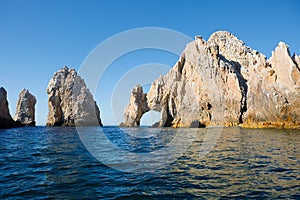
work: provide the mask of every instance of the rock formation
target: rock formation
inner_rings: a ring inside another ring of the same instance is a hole
[[[78,76],[75,70],[64,67],[64,68],[55,73],[53,77],[50,81],[47,88],[49,114],[48,112],[47,126],[98,126],[102,126],[99,109],[90,91],[88,90],[84,81],[80,76]]]
[[[254,50],[247,46],[240,40],[229,32],[219,31],[211,35],[207,42],[200,37],[202,36],[197,36],[194,41],[188,44],[174,67],[164,76],[160,77],[154,81],[145,99],[147,98],[147,104],[150,110],[155,110],[161,112],[160,126],[185,127],[218,126],[218,125],[233,126],[238,125],[246,127],[271,127],[300,128],[300,59],[298,55],[291,56],[287,45],[282,42],[280,42],[273,53],[271,58],[267,60],[266,56]],[[128,120],[127,115],[132,119],[141,119],[140,113],[136,112],[136,107],[129,105],[125,111],[125,124]]]
[[[36,99],[28,90],[24,89],[20,92],[18,102],[17,101],[16,113],[14,119],[15,121],[19,122],[23,125],[28,126],[35,126],[35,109]]]
[[[143,88],[139,85],[137,85],[132,89],[130,97],[130,101],[129,103],[125,109],[124,114],[125,112],[124,119],[125,119],[124,123],[121,123],[120,126],[126,126],[131,127],[136,126],[140,126],[140,120],[142,116],[145,112],[149,111],[149,106],[148,108],[147,102],[146,93],[143,93]]]
[[[7,98],[7,94],[6,90],[2,87],[0,89],[0,128],[8,128],[17,127],[21,126],[21,124],[17,122],[14,121],[11,116],[9,110]]]

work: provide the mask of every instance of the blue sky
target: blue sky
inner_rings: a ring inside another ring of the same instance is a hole
[[[202,35],[206,40],[213,31],[222,30],[228,30],[244,41],[249,46],[261,52],[270,57],[272,51],[281,40],[290,45],[290,51],[300,54],[300,1],[283,0],[261,1],[195,1],[143,1],[139,0],[127,1],[76,1],[71,0],[49,1],[28,1],[0,0],[0,86],[5,87],[8,93],[11,114],[14,115],[18,95],[22,88],[28,88],[37,98],[36,112],[37,124],[45,125],[47,115],[47,95],[45,91],[49,80],[56,71],[65,65],[78,70],[86,57],[98,44],[115,34],[134,28],[149,27],[163,27],[181,32],[193,38],[197,35]],[[109,97],[117,79],[114,75],[119,75],[137,66],[147,63],[160,63],[171,67],[179,57],[166,52],[151,50],[138,51],[121,57],[114,64],[113,70],[108,71],[107,76],[113,78],[105,81],[105,89],[98,91],[95,95],[101,110],[101,116],[105,125],[115,124],[111,112],[111,102]],[[119,99],[124,105],[129,99]]]

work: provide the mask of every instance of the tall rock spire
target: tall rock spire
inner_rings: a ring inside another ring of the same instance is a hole
[[[26,126],[35,126],[36,122],[35,121],[35,109],[36,99],[28,90],[24,89],[20,92],[19,97],[19,99],[17,103],[16,112],[14,119],[16,121]]]
[[[14,121],[11,116],[9,110],[9,108],[7,98],[7,94],[6,90],[2,87],[0,89],[0,128],[9,128],[23,126],[19,123]]]

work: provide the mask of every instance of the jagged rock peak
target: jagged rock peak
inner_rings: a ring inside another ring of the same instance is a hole
[[[22,125],[18,123],[13,120],[10,114],[9,109],[7,98],[7,94],[6,90],[2,87],[0,89],[0,128],[5,128],[18,127]]]
[[[174,66],[165,76],[161,76],[153,82],[147,96],[147,103],[150,110],[155,110],[161,112],[160,126],[184,127],[215,126],[223,125],[228,126],[238,125],[246,127],[271,127],[300,128],[300,81],[299,56],[295,55],[291,57],[287,45],[282,42],[279,43],[269,60],[266,59],[266,56],[248,47],[245,43],[229,32],[223,31],[219,31],[212,34],[209,38],[207,42],[200,36],[196,36],[194,41],[187,44],[177,63]],[[132,112],[136,108],[132,106],[130,110],[128,106],[125,110],[125,122],[127,116],[131,116],[131,119],[137,119],[137,112]]]
[[[47,122],[46,126],[85,126],[98,125],[102,126],[99,108],[96,103],[91,93],[87,87],[83,79],[79,76],[78,76],[76,71],[65,66],[60,70],[54,74],[53,78],[50,80],[46,91],[48,95],[48,106],[49,110]]]
[[[300,81],[299,68],[298,59],[300,58],[295,55],[291,57],[288,45],[281,41],[280,41],[275,49],[272,53],[272,55],[268,61],[268,63],[272,68],[276,74],[278,82],[279,82],[282,87],[290,88],[286,91],[295,92],[293,89],[295,86],[296,88],[300,88]]]
[[[9,112],[9,110],[7,98],[7,92],[2,86],[0,89],[0,114],[1,126],[6,120],[7,122],[12,121],[12,118]]]
[[[23,89],[20,93],[16,108],[16,113],[14,117],[14,120],[26,126],[35,126],[36,122],[35,121],[35,109],[36,99],[27,89]]]
[[[220,41],[224,41],[231,42],[233,44],[235,43],[240,45],[242,46],[246,44],[242,41],[243,40],[238,39],[235,35],[227,31],[223,31],[219,30],[221,31],[217,31],[213,33],[212,33],[208,40],[208,42],[222,40]]]
[[[125,107],[124,116],[125,121],[119,125],[122,126],[130,126],[128,127],[136,126],[140,126],[140,120],[142,116],[145,112],[149,111],[149,108],[147,104],[147,94],[145,93],[143,93],[143,89],[142,86],[138,85],[137,85],[132,89],[130,97],[130,101],[126,108]]]

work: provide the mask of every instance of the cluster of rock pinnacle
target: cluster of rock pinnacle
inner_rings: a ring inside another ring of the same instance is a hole
[[[55,73],[52,79],[50,80],[46,91],[48,95],[48,109],[49,109],[47,122],[46,126],[102,126],[99,109],[84,81],[80,76],[78,76],[75,70],[64,67],[64,68]],[[17,105],[16,112],[14,119],[10,116],[7,98],[7,93],[4,88],[0,88],[0,128],[7,128],[25,126],[35,126],[35,109],[36,99],[29,91],[24,89],[21,91]]]
[[[7,128],[25,126],[35,126],[35,109],[36,99],[28,90],[24,89],[20,92],[19,97],[17,104],[16,111],[14,118],[11,117],[9,110],[7,98],[7,94],[6,90],[2,87],[0,89],[0,128]]]
[[[132,89],[128,106],[124,109],[124,121],[120,126],[140,126],[141,116],[150,110],[161,112],[161,120],[155,125],[162,127],[195,127],[218,126],[237,126],[257,128],[265,127],[300,128],[300,57],[295,54],[291,56],[287,44],[280,42],[268,60],[265,55],[252,49],[232,34],[224,31],[219,31],[212,34],[207,42],[200,36],[196,36],[195,40],[188,44],[175,65],[165,76],[161,76],[153,82],[148,93],[144,93],[142,86],[138,85]],[[47,126],[87,126],[102,125],[99,108],[82,78],[78,76],[75,70],[65,67],[55,73],[49,83],[46,91],[48,95],[48,113]],[[7,94],[5,88],[0,88],[0,128],[5,128],[35,125],[35,110],[36,98],[27,90],[23,89],[19,96],[15,117],[11,117],[8,107]]]

